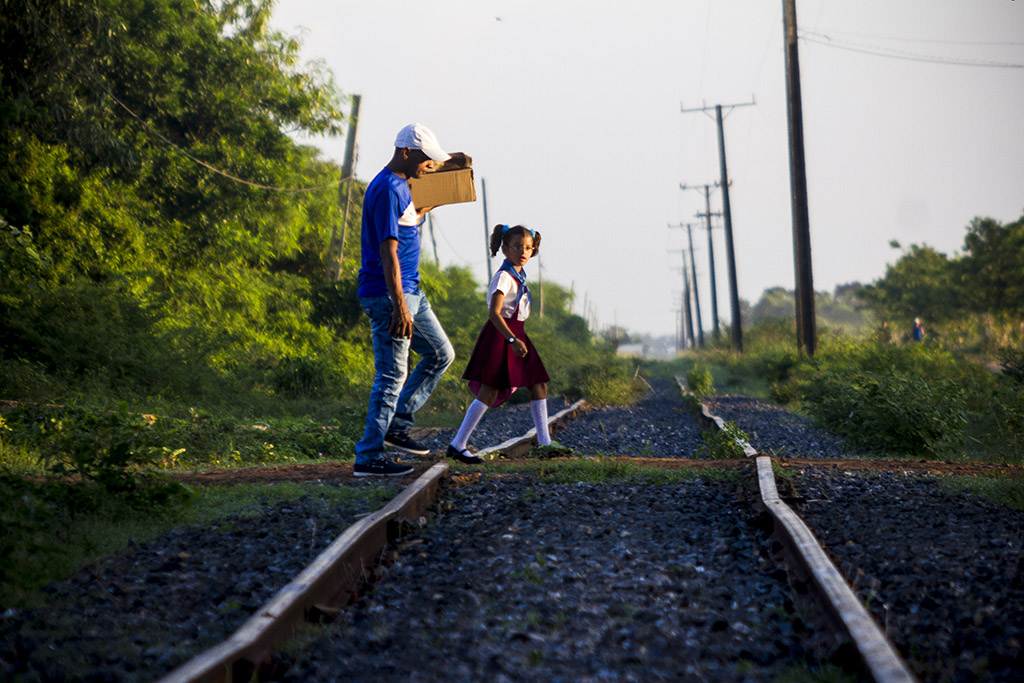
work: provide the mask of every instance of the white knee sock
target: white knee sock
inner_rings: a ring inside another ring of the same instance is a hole
[[[479,423],[489,406],[475,398],[468,408],[465,417],[456,435],[450,444],[460,451],[466,448],[469,437]]]
[[[548,415],[546,399],[531,400],[530,405],[530,409],[536,431],[538,444],[543,445],[550,445],[551,441],[548,428]]]

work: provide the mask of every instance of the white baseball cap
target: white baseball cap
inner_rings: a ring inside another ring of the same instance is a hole
[[[451,157],[440,146],[435,136],[431,130],[421,124],[415,123],[406,126],[399,131],[395,141],[395,148],[406,148],[422,150],[426,155],[434,161],[440,163],[447,161]]]

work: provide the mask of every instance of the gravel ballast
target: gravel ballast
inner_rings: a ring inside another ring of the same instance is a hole
[[[666,485],[541,483],[524,475],[491,475],[479,481],[446,489],[439,513],[426,528],[399,541],[372,592],[342,613],[333,630],[317,638],[315,652],[283,660],[275,675],[285,680],[338,680],[348,664],[319,659],[323,647],[367,667],[359,680],[756,680],[770,680],[819,655],[788,595],[784,576],[763,560],[762,540],[749,524],[752,509],[736,496],[737,485],[702,479]],[[143,544],[47,589],[50,608],[4,613],[0,623],[0,678],[15,680],[153,680],[231,633],[366,509],[330,506],[311,498],[265,506],[254,516],[232,518],[205,528],[180,529],[152,543]],[[930,478],[890,474],[854,475],[814,467],[793,478],[803,515],[921,681],[1007,681],[1021,679],[1023,514],[964,496],[943,495]],[[654,383],[656,389],[633,408],[591,408],[553,436],[583,455],[692,458],[702,441],[671,383]],[[751,435],[755,448],[791,455],[836,457],[842,443],[780,409],[742,397],[714,397],[711,408]],[[499,443],[532,427],[527,405],[490,410],[470,444],[484,446]],[[431,447],[443,449],[455,430],[442,430],[431,437]],[[459,482],[475,470],[458,465]],[[565,406],[552,399],[552,413]]]
[[[289,582],[361,514],[373,511],[355,503],[350,505],[326,504],[324,500],[308,496],[292,501],[263,504],[243,515],[228,516],[207,527],[184,527],[113,557],[45,590],[49,607],[27,610],[8,610],[0,621],[0,679],[20,681],[152,681],[231,635],[247,618]]]
[[[1011,510],[971,496],[941,492],[933,478],[890,473],[852,474],[837,472],[809,471],[793,482],[803,501],[798,507],[799,514],[814,531],[840,569],[921,681],[1022,681],[1024,677],[1024,511]]]
[[[451,510],[442,513],[422,533],[400,545],[400,557],[373,592],[346,613],[329,634],[311,644],[278,679],[290,681],[485,680],[732,680],[769,681],[803,666],[807,636],[789,598],[785,576],[764,559],[742,508],[728,488],[699,481],[665,486],[618,484],[540,484],[525,477],[500,477],[457,490]]]

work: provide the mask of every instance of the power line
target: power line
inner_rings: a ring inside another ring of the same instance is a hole
[[[1024,64],[939,56],[914,53],[881,46],[875,46],[851,42],[825,34],[801,31],[801,39],[807,42],[860,53],[896,59],[954,65],[999,68],[1024,68]]]
[[[819,31],[801,29],[800,33],[804,35],[815,35],[823,37],[828,37],[832,35],[843,35],[874,40],[884,40],[909,43],[924,43],[958,45],[1012,46],[1019,45],[1024,45],[1024,41],[980,41],[908,38],[893,36],[883,36],[826,29]]]

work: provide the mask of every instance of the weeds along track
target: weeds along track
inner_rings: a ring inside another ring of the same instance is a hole
[[[0,673],[15,680],[231,680],[247,680],[254,664],[278,653],[260,675],[271,680],[751,680],[806,679],[837,661],[851,667],[861,660],[843,625],[823,620],[801,593],[813,594],[813,579],[774,536],[759,493],[754,459],[723,461],[693,459],[703,442],[675,387],[657,385],[636,407],[586,410],[555,430],[555,438],[585,456],[600,455],[587,475],[580,460],[541,466],[560,477],[500,465],[483,477],[471,468],[422,463],[400,499],[384,510],[324,510],[308,500],[273,507],[250,522],[234,519],[215,529],[189,530],[134,550],[52,588],[52,608],[5,614],[0,626]],[[1021,670],[1021,532],[1024,515],[970,498],[940,492],[932,477],[914,474],[910,463],[814,458],[813,446],[829,439],[790,414],[766,408],[744,411],[741,398],[727,399],[740,406],[729,414],[751,437],[751,451],[765,448],[756,437],[783,430],[793,457],[776,457],[779,499],[803,517],[824,546],[840,579],[919,680],[1018,680]],[[326,530],[346,528],[351,541],[358,527],[375,530],[329,573],[326,587],[311,588],[300,572],[341,540]],[[500,443],[531,425],[524,405],[488,412],[473,442]],[[277,472],[269,479],[337,479],[356,486],[342,464]],[[664,471],[710,466],[737,469],[676,478]],[[332,620],[331,626],[298,628],[304,613]],[[641,463],[657,475],[623,474],[622,462]],[[431,447],[443,449],[453,430],[427,435]],[[877,472],[862,477],[840,468],[852,462]],[[866,673],[882,680],[908,679],[898,668],[894,673]],[[206,668],[179,668],[204,651]],[[501,449],[514,455],[524,450],[514,443]]]

